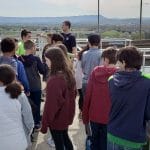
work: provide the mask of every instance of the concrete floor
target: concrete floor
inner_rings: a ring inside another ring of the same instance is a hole
[[[85,137],[84,126],[81,120],[78,119],[79,110],[78,109],[78,104],[76,107],[76,113],[73,124],[70,126],[69,130],[69,134],[72,140],[74,146],[74,150],[84,150],[85,148],[84,143],[85,145]],[[50,147],[47,143],[47,138],[50,136],[48,135],[49,134],[45,135],[39,132],[36,132],[34,136],[37,140],[37,142],[34,142],[32,146],[31,150],[55,150],[55,149]],[[44,104],[43,102],[42,105],[42,109],[44,105]]]

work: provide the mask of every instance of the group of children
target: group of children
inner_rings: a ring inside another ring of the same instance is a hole
[[[63,42],[63,37],[59,34],[55,34],[51,35],[51,43],[50,43],[44,47],[43,58],[43,63],[39,57],[35,56],[36,50],[35,44],[30,39],[31,32],[24,30],[22,34],[23,46],[20,57],[16,56],[16,44],[14,39],[10,38],[6,38],[1,41],[1,50],[3,54],[0,58],[0,115],[0,127],[1,131],[0,138],[0,149],[8,150],[12,148],[16,150],[25,150],[30,144],[30,138],[33,128],[40,131],[44,134],[50,131],[56,150],[74,150],[73,145],[69,137],[68,132],[69,125],[71,125],[73,121],[75,113],[75,101],[77,93],[76,89],[78,89],[79,99],[80,119],[82,119],[86,128],[87,138],[90,142],[88,146],[90,150],[141,150],[143,146],[148,141],[146,135],[146,126],[149,126],[148,122],[150,118],[150,75],[142,73],[140,70],[142,63],[142,54],[134,47],[127,47],[117,50],[112,47],[110,47],[103,51],[99,49],[101,39],[99,35],[95,34],[88,35],[88,46],[76,55],[74,60],[70,60],[66,46],[62,44]],[[41,102],[41,81],[40,74],[44,74],[44,80],[47,84],[46,89],[46,98],[42,121],[41,120],[40,110]],[[17,52],[19,55],[19,50]]]
[[[90,140],[89,150],[93,150],[134,150],[141,150],[149,139],[146,136],[146,125],[150,118],[150,92],[149,94],[150,86],[150,74],[145,74],[140,71],[142,63],[142,55],[137,48],[131,46],[123,48],[117,50],[111,47],[97,54],[98,42],[96,35],[91,35],[93,40],[90,41],[90,35],[88,39],[90,49],[82,54],[81,66],[83,71],[83,85],[82,87],[84,96],[82,116],[83,121],[85,125],[91,127],[90,135],[87,131],[88,140]],[[96,65],[96,60],[101,59],[100,63]],[[96,49],[91,49],[94,47]],[[88,150],[88,144],[87,147]]]

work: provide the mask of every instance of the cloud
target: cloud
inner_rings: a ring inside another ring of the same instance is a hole
[[[100,4],[100,14],[101,14],[107,17],[113,17],[111,16],[118,17],[135,17],[139,16],[139,12],[140,0],[136,1],[138,0],[99,0]],[[65,7],[67,12],[69,7],[73,9],[81,12],[81,13],[88,14],[97,14],[98,2],[98,0],[56,0],[40,0],[47,4],[52,6],[52,5],[57,8],[58,7]],[[143,2],[148,1],[146,0]]]
[[[109,17],[129,17],[133,18],[134,17],[138,17],[139,15],[140,4],[140,0],[136,1],[138,0],[102,0],[101,5],[101,10],[103,14]]]
[[[54,0],[40,0],[43,1],[45,3],[50,4],[48,5],[52,5],[56,7],[59,6],[57,7],[63,6],[61,7],[66,7],[66,9],[69,7],[71,7],[75,9],[79,9],[85,11],[85,10],[89,12],[90,10],[90,12],[95,11],[96,13],[97,7],[97,0],[56,0],[58,1]]]
[[[10,0],[1,0],[1,4],[0,15],[7,16],[58,16],[67,16],[80,15],[97,14],[97,8],[98,0],[26,0],[22,1],[18,0],[13,0],[13,2],[10,2]],[[101,14],[107,17],[139,17],[140,1],[141,0],[99,0],[100,2],[100,14]],[[143,14],[144,18],[145,16],[149,17],[150,11],[149,13],[150,6],[146,3],[150,3],[149,0],[143,0]]]

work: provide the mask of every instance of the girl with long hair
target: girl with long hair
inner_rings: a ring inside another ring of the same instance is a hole
[[[49,128],[53,139],[55,144],[56,150],[73,150],[73,146],[71,141],[68,135],[68,126],[72,124],[75,112],[75,103],[76,93],[75,80],[72,72],[69,66],[68,62],[61,49],[59,48],[53,47],[48,50],[47,51],[45,55],[46,62],[48,66],[50,69],[50,74],[49,78],[47,82],[46,95],[46,101],[44,111],[43,113],[41,133],[47,133],[47,129]]]

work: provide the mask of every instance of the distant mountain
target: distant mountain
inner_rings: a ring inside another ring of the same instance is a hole
[[[65,20],[69,20],[74,24],[79,24],[92,25],[97,24],[97,15],[82,15],[84,16],[79,16],[61,17],[0,17],[0,25],[23,25],[21,24],[28,25],[55,25],[60,24]],[[120,19],[112,18],[107,18],[103,16],[100,16],[100,24],[105,25],[126,25],[135,24],[139,24],[139,18]],[[150,25],[150,18],[142,18],[143,20],[143,24],[145,24]]]

